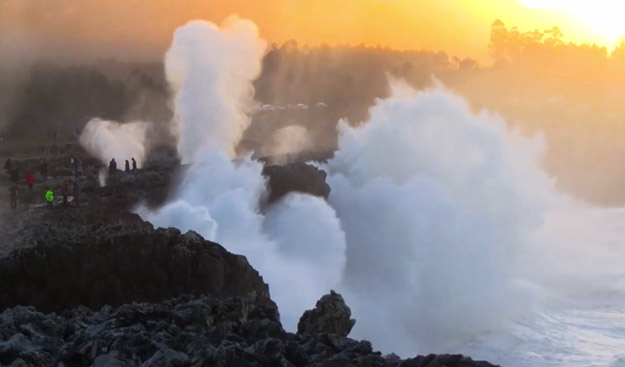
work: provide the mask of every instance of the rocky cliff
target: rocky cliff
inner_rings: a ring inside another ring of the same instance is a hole
[[[70,210],[59,213],[48,213],[51,218],[30,229],[27,240],[33,244],[11,252],[0,259],[0,310],[19,305],[32,305],[43,311],[60,311],[82,305],[93,308],[99,308],[105,305],[117,306],[134,301],[146,301],[155,302],[185,294],[203,295],[222,298],[254,296],[269,299],[268,288],[257,271],[250,266],[245,257],[229,253],[222,246],[205,240],[193,232],[182,234],[177,229],[154,229],[151,224],[144,222],[136,215],[128,214],[123,219],[118,217],[109,221],[82,216],[84,212]]]

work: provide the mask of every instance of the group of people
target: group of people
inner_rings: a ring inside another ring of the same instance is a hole
[[[80,188],[79,179],[82,175],[83,169],[83,163],[74,156],[70,156],[70,164],[74,178],[73,180],[65,180],[60,187],[60,192],[57,192],[63,197],[62,205],[67,206],[69,203],[69,197],[73,195],[73,202],[76,206],[80,205]],[[11,209],[17,209],[18,187],[18,174],[17,165],[9,158],[5,163],[4,168],[10,176],[11,182],[9,189]],[[53,207],[55,200],[55,192],[50,185],[45,192],[45,199],[47,207]],[[137,170],[137,162],[134,157],[129,160],[125,160],[124,172],[133,172]],[[25,182],[32,193],[36,180],[33,172],[28,171],[25,178]],[[44,159],[39,166],[42,181],[47,181],[48,175],[48,164]],[[112,175],[118,171],[116,159],[112,159],[109,164],[109,171]]]
[[[78,180],[82,172],[82,162],[72,156],[70,159],[70,164],[73,170],[74,180],[65,180],[60,189],[60,193],[63,198],[63,205],[68,205],[69,202],[68,197],[73,195],[73,202],[79,206],[80,189],[80,185]],[[10,178],[10,185],[8,189],[10,197],[10,205],[11,209],[17,209],[17,201],[19,189],[18,186],[18,179],[19,175],[17,165],[9,158],[5,163],[4,168]],[[31,192],[32,192],[36,181],[34,173],[29,170],[25,177],[25,182]],[[45,200],[48,207],[52,207],[54,204],[55,195],[53,190],[50,186],[45,193]],[[42,161],[39,167],[42,181],[47,181],[48,175],[48,165],[46,161]]]
[[[17,183],[19,179],[19,171],[17,166],[12,162],[10,158],[5,162],[4,168],[7,173],[10,177],[11,183]],[[33,171],[27,171],[25,178],[26,183],[29,187],[30,191],[32,191],[33,186],[35,182],[35,177]],[[40,172],[43,180],[45,181],[47,178],[47,173],[48,169],[47,162],[42,161],[40,167]]]
[[[117,168],[117,163],[114,157],[109,163],[109,173],[112,174],[116,173],[118,169]],[[125,166],[124,171],[126,172],[130,172],[131,168],[131,163],[127,160],[125,160]],[[137,163],[134,157],[131,158],[132,164],[132,172],[136,171],[137,167]]]

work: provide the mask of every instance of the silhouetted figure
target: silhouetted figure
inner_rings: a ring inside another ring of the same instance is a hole
[[[68,202],[68,196],[69,192],[68,181],[66,180],[61,187],[61,191],[63,199],[63,205],[66,206]]]
[[[128,160],[125,160],[125,172],[129,172],[130,170],[130,165]]]
[[[34,183],[35,183],[35,177],[33,173],[29,172],[28,172],[26,176],[26,182],[28,186],[30,191],[32,191]]]
[[[52,208],[53,206],[54,198],[54,194],[52,189],[51,188],[46,191],[45,197],[47,205],[47,207]]]
[[[17,207],[17,190],[18,192],[17,184],[13,182],[9,188],[10,196],[10,203],[11,209],[15,210]]]
[[[110,161],[109,166],[109,171],[112,175],[113,174],[117,171],[117,164],[114,158]]]
[[[77,180],[76,179],[73,183],[72,188],[72,192],[74,200],[76,206],[79,206],[80,192],[80,188],[79,184]]]
[[[10,178],[12,183],[17,183],[19,178],[19,172],[16,167],[11,171]]]
[[[48,172],[48,166],[46,161],[42,161],[40,165],[40,171],[42,178],[44,181],[47,180]]]
[[[136,171],[137,167],[137,163],[134,157],[131,158],[132,162],[132,170],[133,172]]]
[[[4,168],[7,173],[7,174],[11,172],[12,164],[10,157],[5,163]]]
[[[81,167],[82,165],[80,160],[78,159],[76,159],[73,167],[74,177],[77,178],[81,176]]]

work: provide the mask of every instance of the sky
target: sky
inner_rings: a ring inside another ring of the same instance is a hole
[[[621,8],[619,1],[537,0],[285,0],[126,0],[0,0],[0,49],[14,53],[19,47],[31,53],[70,54],[77,50],[100,57],[119,50],[130,59],[136,59],[160,57],[169,45],[174,29],[192,19],[205,19],[218,23],[232,13],[256,21],[264,38],[271,42],[281,43],[294,38],[301,45],[379,45],[396,49],[414,49],[443,50],[451,55],[486,60],[490,28],[495,19],[501,19],[507,26],[517,26],[522,30],[545,29],[559,25],[568,40],[613,45],[622,26],[618,19]]]

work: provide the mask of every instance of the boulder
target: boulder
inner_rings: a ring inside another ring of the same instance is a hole
[[[351,318],[351,309],[346,305],[342,296],[332,290],[329,294],[325,295],[318,300],[314,309],[305,311],[298,323],[298,334],[303,335],[332,334],[337,334],[346,338],[355,324],[355,320]]]

